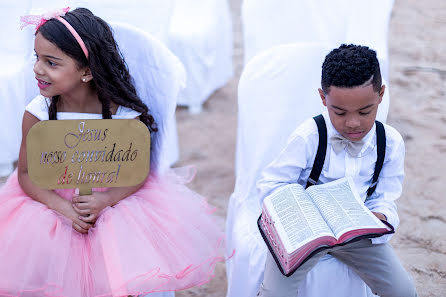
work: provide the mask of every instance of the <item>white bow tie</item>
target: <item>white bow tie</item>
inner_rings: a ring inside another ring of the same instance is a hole
[[[331,135],[330,141],[331,139],[331,144],[334,151],[337,154],[343,150],[345,149],[350,156],[353,157],[357,157],[361,150],[364,144],[363,140],[356,141],[352,141],[347,139],[341,135],[337,134],[332,136]]]

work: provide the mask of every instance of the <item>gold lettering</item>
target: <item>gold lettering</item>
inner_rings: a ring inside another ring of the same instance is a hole
[[[113,160],[114,162],[119,161],[120,161],[120,156],[122,151],[123,153],[123,150],[119,150],[115,156]]]
[[[48,152],[42,152],[41,155],[41,159],[40,164],[45,163],[46,163],[47,159]]]
[[[68,166],[65,167],[65,172],[60,176],[57,182],[57,184],[65,184],[66,174],[67,174]]]
[[[81,164],[80,167],[79,172],[77,180],[76,184],[77,183],[78,185],[80,181],[82,184],[82,179],[84,178],[85,174],[86,173],[83,173],[82,170],[83,166]],[[84,174],[83,175],[81,179],[81,173],[82,175],[82,173]]]
[[[108,153],[107,154],[105,162],[106,161],[113,161],[113,154],[116,146],[116,142],[115,144],[114,142],[112,150]]]
[[[136,159],[138,150],[134,150],[131,155],[130,157],[131,161],[134,161]]]
[[[122,157],[122,161],[128,161],[130,152],[132,147],[132,143],[130,143],[130,145],[128,149],[128,150],[125,151]]]

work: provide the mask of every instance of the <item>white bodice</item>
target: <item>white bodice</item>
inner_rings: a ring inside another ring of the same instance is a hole
[[[36,97],[26,106],[26,110],[35,116],[41,121],[45,120],[49,120],[48,110],[50,103],[50,99],[44,97],[40,95]],[[102,114],[87,113],[67,112],[57,112],[57,119],[60,120],[90,119],[102,119]],[[129,108],[123,106],[119,106],[117,110],[116,114],[112,115],[112,119],[132,119],[137,117],[142,114]]]

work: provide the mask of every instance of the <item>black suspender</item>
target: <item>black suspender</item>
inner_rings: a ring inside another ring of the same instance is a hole
[[[313,118],[317,124],[319,136],[319,143],[315,159],[309,178],[307,182],[306,188],[315,184],[318,182],[325,160],[327,144],[327,131],[325,121],[322,115],[318,115]],[[376,189],[379,175],[383,166],[384,161],[385,157],[386,141],[385,129],[382,123],[378,121],[375,121],[376,126],[377,148],[377,159],[371,185],[367,191],[367,198],[371,196]]]
[[[371,196],[374,192],[377,186],[378,180],[379,175],[383,166],[384,160],[385,159],[386,141],[385,131],[384,127],[382,123],[378,121],[375,121],[376,126],[377,148],[377,161],[375,165],[375,169],[372,180],[372,184],[371,185],[367,191],[367,198]]]
[[[317,124],[319,136],[319,143],[316,155],[310,175],[306,185],[306,188],[317,183],[323,167],[325,160],[327,145],[327,133],[326,124],[323,116],[321,114],[313,118]]]

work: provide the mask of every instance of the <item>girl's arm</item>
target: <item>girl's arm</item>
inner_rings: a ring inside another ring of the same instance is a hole
[[[33,199],[45,205],[49,208],[59,213],[72,220],[74,229],[81,233],[87,233],[88,229],[93,225],[84,222],[78,218],[78,214],[74,210],[71,202],[59,196],[53,191],[39,188],[31,181],[28,174],[26,143],[26,137],[31,127],[39,121],[36,117],[25,110],[22,123],[22,138],[19,156],[18,167],[18,181],[21,187],[26,194]]]

